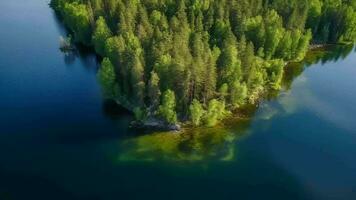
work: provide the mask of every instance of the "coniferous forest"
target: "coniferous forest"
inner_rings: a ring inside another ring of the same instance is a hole
[[[137,120],[159,119],[169,124],[175,124],[179,122],[189,122],[195,126],[213,126],[237,109],[247,104],[256,103],[266,90],[280,90],[285,63],[302,61],[311,45],[317,45],[341,43],[353,43],[356,39],[356,0],[350,0],[52,0],[51,5],[59,15],[72,33],[74,42],[94,47],[96,53],[103,58],[98,74],[106,98],[115,100],[135,113]]]

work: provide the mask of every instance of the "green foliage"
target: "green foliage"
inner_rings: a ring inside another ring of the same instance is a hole
[[[104,97],[109,99],[111,98],[115,98],[118,94],[118,88],[117,86],[115,72],[114,67],[108,58],[104,58],[103,60],[100,68],[97,75],[103,90]]]
[[[284,64],[283,60],[273,60],[269,62],[268,63],[267,71],[269,78],[270,76],[270,84],[271,88],[277,90],[281,88],[281,84],[283,76],[283,68],[285,64]]]
[[[175,109],[176,105],[176,101],[174,92],[170,90],[166,90],[163,95],[161,103],[158,110],[158,115],[168,123],[171,124],[177,123],[177,117]]]
[[[217,111],[217,107],[237,108],[247,103],[256,103],[265,89],[280,89],[285,63],[289,61],[300,61],[304,59],[310,43],[317,44],[321,43],[356,42],[356,4],[354,0],[229,0],[89,0],[52,0],[51,5],[63,18],[66,25],[73,33],[75,42],[93,45],[97,53],[104,57],[103,66],[99,71],[99,76],[103,86],[106,96],[114,98],[132,109],[136,107],[159,113],[161,117],[169,123],[178,122],[176,111],[183,120],[194,112],[194,116],[189,116],[195,125],[201,124],[201,110],[208,109],[204,121],[209,127],[222,118]],[[162,97],[160,91],[166,91]]]
[[[148,85],[148,96],[150,100],[150,103],[154,106],[158,106],[156,105],[160,103],[159,102],[161,94],[160,90],[159,85],[160,80],[158,74],[153,71],[152,70],[151,75]]]
[[[137,107],[135,107],[133,111],[134,113],[135,119],[138,121],[144,121],[147,117],[146,109],[145,111],[144,109]]]
[[[201,125],[201,121],[203,116],[205,113],[205,111],[202,105],[198,100],[194,99],[192,103],[189,108],[190,112],[190,118],[194,126],[198,126]]]
[[[64,3],[62,10],[63,15],[64,17],[64,21],[68,26],[74,33],[74,37],[75,41],[81,42],[85,44],[90,44],[91,36],[91,17],[88,10],[86,5],[77,3],[78,2],[74,2],[72,3]]]
[[[248,90],[247,87],[245,83],[241,83],[237,81],[235,81],[231,88],[231,94],[230,98],[231,104],[233,108],[237,108],[240,106],[245,104],[245,100],[246,100],[248,93],[247,95]]]
[[[225,102],[223,101],[219,101],[215,99],[213,99],[209,102],[208,107],[208,109],[205,116],[205,125],[209,127],[215,126],[218,122],[220,120],[224,119],[229,113],[229,112],[225,110]]]
[[[105,54],[105,46],[106,40],[112,36],[111,30],[108,27],[105,20],[101,15],[98,20],[96,22],[95,30],[92,37],[92,42],[96,51],[99,55],[104,56]]]
[[[310,18],[308,19],[307,28],[311,29],[313,33],[313,40],[318,43],[333,42],[355,42],[356,34],[355,23],[356,25],[356,11],[354,6],[355,4],[354,0],[349,1],[345,1],[337,0],[339,1],[321,0],[314,0],[310,11]]]

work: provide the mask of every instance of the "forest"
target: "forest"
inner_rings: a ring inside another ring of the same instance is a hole
[[[71,32],[74,41],[94,48],[96,53],[103,59],[98,74],[98,78],[102,85],[105,98],[115,100],[135,113],[137,120],[144,121],[151,119],[161,120],[167,124],[176,124],[182,122],[196,126],[214,126],[220,121],[244,105],[256,103],[266,90],[280,90],[286,63],[302,61],[311,45],[355,43],[356,39],[356,0],[52,0],[51,5]]]

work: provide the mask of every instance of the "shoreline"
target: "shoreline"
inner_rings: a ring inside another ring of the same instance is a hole
[[[196,127],[190,124],[189,121],[185,121],[174,124],[165,124],[160,120],[155,118],[151,118],[145,122],[132,121],[129,128],[155,132],[182,133],[193,129],[210,128],[205,126],[198,126]],[[224,126],[227,124],[231,124],[233,120],[235,122],[240,120],[249,119],[251,114],[253,113],[252,109],[258,108],[262,100],[266,99],[266,95],[268,96],[270,90],[272,89],[268,89],[263,92],[254,104],[246,103],[248,104],[243,105],[239,108],[231,111],[231,115],[222,120],[212,128],[220,126]],[[318,44],[314,45],[310,45],[307,52],[305,56],[302,60],[297,62],[289,61],[285,62],[284,68],[292,63],[299,63],[303,62],[312,51],[319,50],[324,51],[328,50],[324,48],[340,45],[347,45],[345,44]],[[121,105],[117,100],[116,102]],[[279,90],[275,92],[279,92]],[[134,111],[129,111],[132,112]]]

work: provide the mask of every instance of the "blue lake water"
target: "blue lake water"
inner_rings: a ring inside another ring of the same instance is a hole
[[[284,89],[278,94],[264,101],[250,113],[250,119],[231,121],[224,127],[194,130],[182,134],[162,133],[145,134],[127,129],[132,116],[114,104],[103,100],[96,76],[98,66],[97,58],[90,51],[80,50],[76,55],[66,56],[59,51],[59,37],[67,32],[45,0],[1,0],[0,5],[0,200],[85,199],[95,200],[132,199],[337,199],[343,200],[356,199],[356,51],[351,47],[339,47],[331,49],[328,53],[314,52],[304,64],[291,64],[287,69]]]

